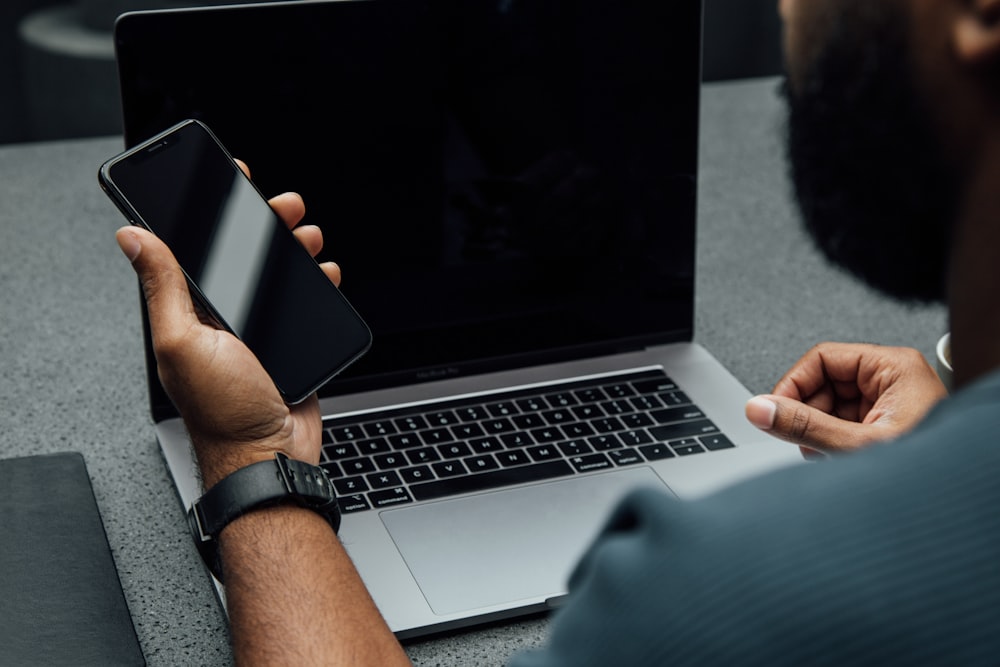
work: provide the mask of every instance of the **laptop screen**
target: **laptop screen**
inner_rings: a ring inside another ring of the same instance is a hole
[[[189,116],[205,121],[235,155],[249,163],[253,179],[268,196],[292,189],[304,195],[308,222],[324,229],[325,247],[319,260],[334,259],[344,270],[343,291],[373,329],[374,343],[368,355],[323,389],[321,395],[635,348],[645,344],[688,340],[692,336],[701,15],[700,1],[634,2],[615,0],[309,0],[125,14],[115,27],[126,145],[132,145]],[[150,387],[162,398],[150,356]]]

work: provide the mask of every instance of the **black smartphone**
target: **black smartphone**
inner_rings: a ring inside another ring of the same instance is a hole
[[[336,286],[332,283],[207,126],[189,118],[104,163],[99,169],[99,183],[130,223],[150,229],[170,247],[186,275],[193,297],[219,324],[241,339],[259,360],[288,404],[300,402],[369,350],[372,340],[370,329]]]

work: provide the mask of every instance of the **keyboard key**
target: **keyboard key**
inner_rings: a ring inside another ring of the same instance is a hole
[[[520,399],[514,402],[523,412],[537,412],[548,408],[548,405],[539,397],[528,397],[530,398]]]
[[[375,438],[359,441],[357,445],[359,452],[363,455],[371,455],[390,451],[390,446],[387,440],[383,438]]]
[[[605,469],[613,467],[611,460],[604,454],[598,453],[580,457],[575,457],[570,459],[571,463],[578,472],[589,472],[595,470]]]
[[[637,451],[633,449],[621,449],[609,451],[607,455],[617,466],[631,465],[637,463],[641,463],[643,460]]]
[[[506,401],[504,402],[495,403],[487,406],[487,411],[494,417],[506,417],[517,413],[517,410],[513,403]]]
[[[340,510],[342,514],[347,514],[371,509],[370,504],[363,494],[359,493],[354,494],[338,495],[338,502]]]
[[[407,450],[406,453],[407,457],[412,464],[416,465],[429,463],[440,460],[440,456],[435,449],[428,447],[412,450]]]
[[[639,396],[628,400],[636,410],[646,411],[663,407],[662,402],[655,396]]]
[[[626,431],[618,434],[617,435],[626,446],[635,446],[652,443],[653,441],[652,437],[644,430],[634,430],[630,431]]]
[[[476,453],[482,454],[504,450],[504,446],[501,441],[494,437],[485,437],[487,438],[474,439],[469,444]]]
[[[614,435],[599,435],[594,437],[588,438],[588,442],[596,451],[605,451],[620,448],[623,446],[620,440]]]
[[[620,415],[635,412],[633,407],[627,400],[613,400],[600,404],[601,408],[609,415]]]
[[[593,451],[587,443],[581,440],[573,440],[561,443],[558,446],[565,456],[578,456],[582,454],[589,453]]]
[[[705,450],[700,444],[696,442],[688,444],[680,444],[688,442],[684,440],[677,443],[670,443],[672,449],[680,456],[685,456],[693,454],[706,452]]]
[[[327,473],[331,479],[339,477],[343,474],[340,468],[340,466],[333,462],[323,462],[319,464]]]
[[[456,413],[460,420],[465,422],[472,421],[479,421],[487,419],[490,415],[483,407],[477,406],[470,406],[456,409]]]
[[[423,431],[418,434],[423,442],[428,445],[434,445],[443,443],[453,441],[454,439],[450,431],[445,428],[436,428]]]
[[[410,432],[428,428],[429,426],[422,416],[416,415],[399,418],[393,421],[400,432]]]
[[[394,487],[401,485],[402,481],[399,475],[394,471],[390,470],[373,474],[366,475],[366,479],[372,489],[382,489]]]
[[[392,489],[377,491],[373,491],[367,495],[374,508],[381,508],[401,504],[412,502],[412,498],[407,490],[403,488]]]
[[[549,443],[564,439],[563,433],[557,427],[547,427],[532,431],[530,435],[538,443]]]
[[[564,460],[556,460],[524,466],[505,468],[479,474],[434,481],[411,486],[411,491],[417,500],[428,500],[456,494],[498,488],[515,484],[539,481],[573,474],[573,468]]]
[[[649,414],[657,423],[664,424],[681,421],[686,421],[704,418],[704,413],[695,406],[691,405],[689,406],[669,408],[653,411]]]
[[[444,462],[436,463],[431,466],[438,476],[442,478],[466,474],[468,471],[461,461],[446,461]]]
[[[392,447],[398,450],[412,448],[422,446],[422,442],[416,434],[407,433],[388,437],[388,440]]]
[[[458,417],[452,411],[439,411],[426,415],[427,422],[432,427],[438,427],[451,426],[459,423]]]
[[[457,439],[464,440],[485,435],[482,427],[475,423],[467,423],[452,427],[451,431]]]
[[[356,447],[352,444],[338,444],[336,445],[328,445],[323,448],[323,450],[329,460],[341,460],[347,458],[356,457],[360,455]]]
[[[403,469],[400,472],[402,479],[407,483],[411,484],[430,480],[434,479],[434,475],[431,471],[430,467],[426,466],[416,466]]]
[[[652,461],[660,460],[674,457],[675,456],[672,450],[664,443],[657,443],[637,448],[647,460]]]
[[[661,394],[658,397],[667,407],[683,405],[691,403],[690,399],[683,391],[674,391]]]
[[[370,437],[386,436],[397,432],[395,427],[390,421],[379,421],[366,424],[364,426],[365,433]]]
[[[378,468],[383,470],[403,467],[409,465],[408,461],[402,453],[390,453],[388,454],[382,454],[374,456],[373,459]]]
[[[359,426],[342,426],[331,429],[331,432],[336,442],[346,442],[356,440],[365,437],[365,434]]]
[[[376,471],[375,465],[371,459],[367,458],[356,458],[343,461],[341,464],[345,474],[354,475],[367,473]]]
[[[640,413],[635,413],[620,417],[621,421],[629,428],[634,429],[642,428],[654,424],[653,420],[649,418],[646,414]]]
[[[736,447],[729,438],[721,434],[714,434],[716,435],[703,436],[699,438],[700,441],[708,450],[713,451]]]
[[[465,460],[465,464],[471,472],[478,473],[499,468],[499,465],[496,460],[492,455],[487,454],[478,456],[471,457]]]
[[[633,385],[640,394],[649,394],[673,391],[677,389],[677,385],[669,378],[664,376],[661,378],[634,382]]]
[[[515,430],[513,423],[508,419],[503,418],[485,421],[482,425],[487,432],[491,434],[496,434],[503,433]]]
[[[324,429],[322,432],[321,442],[323,445],[330,444],[334,442],[332,434],[328,430]]]
[[[613,399],[624,398],[635,395],[636,391],[627,383],[620,383],[618,384],[606,385],[602,387],[603,391],[610,397]]]
[[[544,397],[545,401],[553,408],[562,408],[577,404],[577,400],[572,393],[566,392],[561,392],[563,393],[550,394]]]
[[[662,442],[687,437],[711,434],[718,431],[717,427],[709,420],[698,420],[689,422],[680,422],[668,425],[653,427],[648,430],[654,439]]]
[[[438,446],[438,450],[442,457],[446,459],[458,458],[468,456],[472,454],[470,447],[465,443],[450,443],[450,444]]]
[[[624,430],[623,424],[615,417],[608,417],[590,421],[589,423],[597,433],[609,433],[617,431]]]
[[[586,388],[573,392],[576,398],[582,403],[592,403],[602,401],[607,399],[607,397],[600,389],[595,387],[596,388]]]
[[[588,420],[605,416],[605,412],[597,405],[589,404],[572,408],[572,411],[579,420]]]
[[[522,447],[534,444],[534,439],[529,434],[525,433],[514,432],[501,435],[500,438],[501,442],[508,448],[513,448]]]
[[[516,449],[512,450],[509,450],[496,454],[496,457],[501,466],[507,467],[521,465],[529,463],[530,459],[524,450]]]
[[[539,414],[525,414],[514,416],[511,420],[516,427],[522,430],[527,430],[539,427],[544,426],[545,422]]]
[[[542,416],[548,424],[561,424],[573,421],[574,418],[572,414],[569,410],[561,409],[547,411],[542,413]]]
[[[339,499],[340,497],[357,493],[370,489],[362,476],[332,480]]]
[[[562,454],[554,445],[541,445],[539,446],[531,447],[527,449],[528,455],[535,461],[543,461],[562,458]]]
[[[566,424],[561,427],[568,437],[573,438],[579,438],[594,435],[594,430],[589,424],[574,422],[576,423]]]

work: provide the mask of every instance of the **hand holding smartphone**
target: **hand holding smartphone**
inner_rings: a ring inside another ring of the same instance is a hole
[[[372,334],[360,316],[274,211],[212,132],[198,120],[186,120],[104,163],[99,169],[99,183],[130,223],[144,227],[162,239],[173,252],[187,278],[192,297],[216,322],[246,343],[272,379],[284,400],[291,405],[303,400],[369,350]]]

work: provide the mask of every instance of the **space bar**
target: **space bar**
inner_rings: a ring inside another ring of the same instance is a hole
[[[522,483],[539,481],[552,478],[574,474],[574,470],[564,459],[537,464],[503,469],[495,471],[445,479],[430,482],[411,485],[410,489],[416,500],[426,500],[459,494],[490,489]]]

